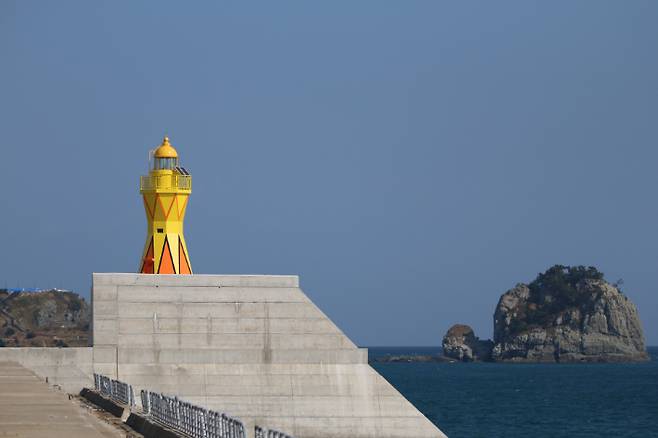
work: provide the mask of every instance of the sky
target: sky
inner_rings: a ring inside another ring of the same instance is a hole
[[[359,345],[438,345],[452,323],[469,323],[480,338],[492,337],[493,311],[500,295],[519,282],[528,282],[553,264],[597,266],[611,282],[623,278],[623,291],[637,304],[648,344],[658,345],[658,172],[658,1],[501,1],[167,2],[11,1],[0,1],[0,153],[5,185],[0,192],[0,287],[61,287],[89,296],[92,272],[136,272],[146,236],[146,222],[139,190],[139,176],[147,171],[148,152],[168,134],[194,180],[184,231],[196,274],[298,274],[305,293]]]

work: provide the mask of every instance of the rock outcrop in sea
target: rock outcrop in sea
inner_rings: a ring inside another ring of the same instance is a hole
[[[555,265],[529,284],[520,284],[501,295],[494,314],[494,340],[489,344],[476,338],[469,326],[454,325],[443,339],[444,355],[461,360],[492,360],[498,362],[631,362],[648,360],[642,327],[635,305],[616,286],[605,281],[602,273],[592,267],[570,267]],[[481,348],[491,346],[489,351],[474,352],[474,347]]]
[[[476,337],[473,330],[470,326],[461,324],[455,324],[447,332],[442,341],[443,355],[450,358],[465,362],[480,361],[486,361],[491,359],[491,354],[493,346],[493,342],[489,340],[483,341]]]

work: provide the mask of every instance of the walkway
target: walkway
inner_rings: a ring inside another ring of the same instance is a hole
[[[15,362],[0,362],[0,438],[10,437],[33,438],[51,437],[55,438],[64,437],[76,438],[81,437],[97,438],[124,437],[127,436],[80,406],[76,400],[70,400],[66,394],[53,389],[27,369]]]

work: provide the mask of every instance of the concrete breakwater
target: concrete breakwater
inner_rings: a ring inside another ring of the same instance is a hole
[[[130,383],[137,389],[146,388],[183,397],[190,402],[240,418],[250,431],[258,422],[300,438],[309,437],[441,437],[446,436],[367,363],[367,349],[358,348],[300,289],[298,276],[268,276],[93,274],[92,308],[93,312],[93,347],[63,354],[68,349],[54,349],[52,353],[0,352],[0,361],[6,353],[22,357],[21,363],[41,374],[52,373],[62,379],[69,391],[92,385],[93,371]]]

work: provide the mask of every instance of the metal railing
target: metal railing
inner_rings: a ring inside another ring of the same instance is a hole
[[[122,403],[131,407],[135,406],[134,392],[132,386],[118,380],[113,380],[106,376],[94,373],[94,383],[96,391],[120,403]]]
[[[264,429],[257,425],[255,427],[255,438],[294,438],[287,434],[274,430],[268,430]]]
[[[247,438],[247,433],[244,425],[241,421],[226,414],[202,408],[174,397],[170,397],[160,393],[141,390],[140,395],[143,413],[162,425],[180,433],[188,438]],[[94,386],[96,391],[116,401],[127,405],[131,407],[135,406],[135,400],[133,386],[100,374],[94,374]],[[254,438],[294,438],[290,435],[274,430],[264,429],[256,424]]]
[[[103,375],[97,374],[95,372],[94,377],[95,390],[99,392],[104,395],[111,396],[111,379]]]
[[[174,397],[169,397],[162,394],[141,390],[141,396],[143,411],[159,423],[192,438],[246,438],[246,431],[243,423],[239,420],[224,414],[202,408]]]
[[[191,190],[192,184],[191,175],[183,175],[175,173],[174,174],[162,175],[149,175],[140,177],[140,190],[156,190],[161,189],[163,190],[170,189]]]

